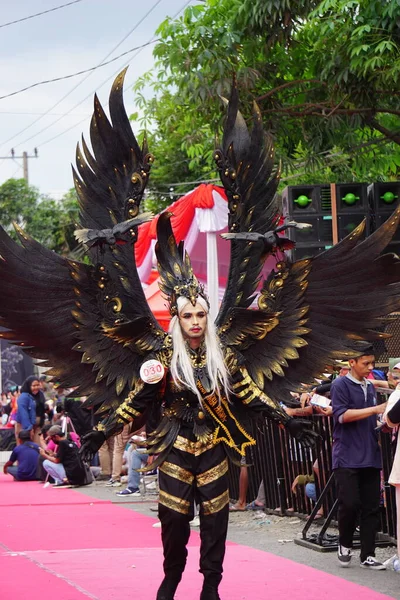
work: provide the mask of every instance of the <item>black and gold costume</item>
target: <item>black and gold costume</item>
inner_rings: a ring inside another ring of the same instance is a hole
[[[238,370],[234,379],[238,395],[230,401],[223,395],[219,396],[211,391],[205,363],[205,349],[203,343],[197,351],[187,346],[187,351],[192,358],[196,376],[196,382],[202,398],[202,405],[193,391],[177,388],[169,372],[159,384],[145,384],[99,426],[107,435],[118,430],[133,418],[139,419],[154,401],[163,405],[161,421],[147,440],[148,453],[156,456],[149,469],[159,465],[159,515],[162,525],[162,538],[164,550],[164,570],[171,592],[179,582],[186,564],[187,551],[186,547],[190,533],[190,522],[194,516],[194,504],[198,505],[201,524],[200,572],[204,575],[205,589],[216,590],[221,580],[229,513],[228,458],[239,458],[245,456],[247,447],[255,444],[255,440],[250,436],[236,414],[237,403],[257,411],[266,410],[268,405],[259,400],[262,392],[249,385],[249,376]],[[281,422],[286,423],[291,420],[282,409],[278,414]],[[160,591],[158,598],[171,598]]]
[[[149,439],[149,449],[160,466],[160,517],[162,521],[166,573],[172,573],[173,586],[162,586],[158,598],[171,599],[185,562],[188,527],[194,500],[199,502],[202,521],[201,569],[206,578],[201,600],[217,600],[224,551],[228,508],[227,455],[240,457],[254,441],[246,431],[242,409],[253,415],[260,412],[282,424],[305,445],[314,443],[313,432],[283,411],[279,403],[290,400],[289,393],[315,381],[333,361],[360,355],[360,342],[383,339],[382,317],[400,309],[400,260],[395,255],[383,253],[395,233],[400,220],[400,206],[379,229],[363,241],[364,223],[337,245],[311,259],[293,262],[283,259],[261,285],[260,278],[265,259],[276,250],[281,212],[277,191],[281,170],[274,168],[274,143],[263,131],[260,111],[255,104],[251,132],[239,111],[235,84],[229,101],[223,139],[213,155],[228,199],[229,219],[230,266],[226,288],[216,321],[218,339],[230,378],[231,397],[210,389],[203,348],[192,358],[196,384],[202,400],[191,390],[176,387],[169,371],[174,350],[171,336],[161,329],[146,303],[133,254],[139,225],[150,216],[140,214],[140,205],[154,160],[145,141],[139,147],[123,105],[124,71],[116,78],[109,98],[109,120],[96,96],[90,129],[91,151],[83,139],[77,151],[73,175],[80,206],[80,228],[77,237],[86,244],[89,261],[81,262],[61,257],[43,247],[17,226],[18,244],[0,227],[0,278],[2,285],[0,312],[1,337],[19,345],[36,358],[43,359],[63,388],[75,387],[74,396],[87,396],[86,405],[106,417],[98,429],[87,435],[81,451],[88,456],[96,451],[107,437],[119,432],[131,420],[138,426],[163,411]],[[205,295],[192,270],[190,260],[172,234],[169,213],[160,215],[157,227],[157,255],[161,289],[169,303],[172,315],[177,315],[177,298],[183,296],[195,306],[197,297]],[[139,370],[148,359],[158,360],[167,372],[165,379],[154,385],[143,382]]]

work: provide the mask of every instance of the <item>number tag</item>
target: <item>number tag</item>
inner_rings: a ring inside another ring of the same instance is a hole
[[[142,380],[146,383],[153,384],[157,383],[163,378],[164,374],[164,368],[160,361],[153,359],[147,361],[141,366],[140,371],[140,376]]]

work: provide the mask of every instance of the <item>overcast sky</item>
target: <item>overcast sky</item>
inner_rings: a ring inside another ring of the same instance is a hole
[[[3,24],[68,3],[72,0],[21,0],[11,3],[3,2],[0,14],[0,97],[41,81],[67,75],[98,65],[128,35],[119,47],[109,56],[107,60],[148,42],[152,39],[159,24],[168,16],[174,16],[188,4],[188,0],[151,0],[144,2],[137,0],[84,0],[50,13],[9,26]],[[82,132],[88,141],[88,131],[93,104],[93,93],[97,92],[103,105],[107,104],[108,95],[113,78],[121,69],[130,64],[125,82],[125,103],[128,114],[134,111],[132,85],[137,78],[153,66],[152,50],[155,44],[151,44],[134,56],[135,52],[91,73],[62,81],[39,86],[19,94],[0,100],[0,184],[11,177],[22,177],[22,159],[5,159],[14,147],[16,157],[21,156],[23,151],[33,154],[36,146],[40,158],[29,160],[29,182],[39,188],[42,193],[58,197],[73,185],[70,164],[74,160],[76,144]],[[66,98],[54,107],[67,94]]]

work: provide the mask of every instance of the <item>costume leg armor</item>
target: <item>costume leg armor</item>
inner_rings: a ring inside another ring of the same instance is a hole
[[[222,564],[225,552],[225,544],[229,513],[229,496],[227,478],[228,465],[226,456],[222,445],[213,446],[209,444],[203,444],[183,436],[179,436],[167,459],[160,467],[159,474],[160,497],[159,502],[159,515],[162,525],[162,537],[164,552],[164,571],[167,579],[179,582],[186,564],[187,552],[186,547],[190,533],[189,523],[194,514],[194,500],[200,503],[200,534],[201,538],[200,561],[200,570],[205,578],[202,595],[208,591],[211,595],[203,595],[204,600],[218,600],[217,589],[222,577]]]
[[[194,490],[193,486],[194,476],[192,472],[191,455],[173,448],[165,462],[159,468],[159,516],[162,526],[162,538],[164,557],[163,565],[165,578],[159,591],[165,586],[173,593],[165,596],[165,600],[173,600],[175,590],[181,579],[186,564],[187,554],[186,546],[190,535],[190,527],[189,523],[194,514]],[[164,596],[157,596],[157,600],[164,600]]]
[[[229,512],[228,467],[228,462],[223,446],[219,445],[198,458],[198,469],[196,477],[196,496],[199,500],[200,508],[200,534],[201,538],[200,559],[200,571],[204,577],[204,583],[200,598],[204,600],[218,600],[219,598],[217,590],[222,577]]]

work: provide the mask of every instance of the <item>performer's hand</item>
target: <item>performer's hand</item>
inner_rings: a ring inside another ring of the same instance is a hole
[[[312,422],[303,419],[291,418],[285,425],[291,435],[302,445],[306,447],[315,447],[318,439],[320,436],[313,430],[312,426]]]
[[[95,430],[86,434],[82,439],[82,444],[79,452],[83,460],[85,460],[90,463],[93,457],[106,440],[105,432]]]

